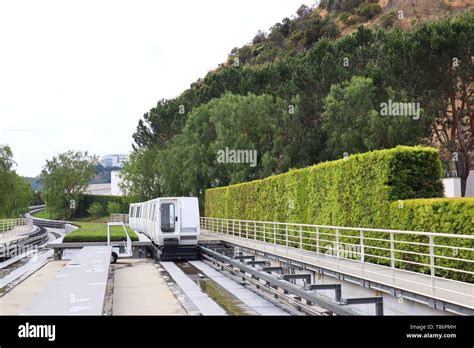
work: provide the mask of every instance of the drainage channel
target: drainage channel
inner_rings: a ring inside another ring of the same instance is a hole
[[[233,316],[240,315],[238,316],[247,315],[256,315],[257,313],[224,288],[211,279],[190,263],[185,261],[178,261],[174,263],[194,282],[199,286],[201,290],[205,293],[223,309],[229,315]]]

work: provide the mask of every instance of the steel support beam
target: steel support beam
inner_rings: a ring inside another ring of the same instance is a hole
[[[341,304],[347,305],[368,304],[375,304],[375,315],[380,316],[384,315],[383,314],[383,297],[367,297],[363,298],[355,298],[343,299],[341,300]]]
[[[308,284],[308,289],[313,291],[324,290],[334,290],[335,292],[335,300],[339,302],[340,300],[341,302],[342,295],[341,284]]]

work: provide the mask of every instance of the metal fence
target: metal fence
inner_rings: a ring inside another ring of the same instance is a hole
[[[111,214],[109,218],[109,222],[122,222],[126,224],[129,224],[129,215],[127,214]]]
[[[268,243],[313,252],[317,255],[323,255],[338,259],[345,259],[363,263],[377,264],[403,270],[428,274],[434,277],[440,277],[474,283],[474,235],[453,234],[364,228],[344,227],[304,224],[241,220],[201,217],[201,229],[204,231]]]
[[[17,219],[0,220],[0,238],[16,236],[28,233],[33,230],[33,226],[32,219],[28,218],[19,218]]]

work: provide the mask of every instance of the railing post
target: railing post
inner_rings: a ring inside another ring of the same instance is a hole
[[[364,238],[364,234],[363,230],[360,230],[360,244],[361,248],[360,253],[361,262],[364,263],[365,261],[365,251]]]
[[[302,232],[302,227],[300,224],[300,232],[299,230],[300,234],[300,248],[302,251],[303,247],[303,243]]]
[[[320,240],[319,231],[319,227],[316,227],[316,251],[319,255],[320,251]]]
[[[263,242],[266,243],[266,232],[265,223],[264,221],[262,226],[263,230]]]
[[[252,239],[257,240],[257,224],[258,223],[254,222],[254,238]]]
[[[242,227],[241,224],[241,220],[239,220],[239,237],[242,237],[242,229],[241,231]]]
[[[235,238],[235,220],[232,220],[232,229],[233,235]]]
[[[276,223],[274,223],[274,243],[276,246],[277,242],[277,238],[276,227]]]
[[[286,247],[288,247],[288,241],[289,237],[288,235],[289,231],[288,224],[286,224]]]
[[[340,229],[336,228],[336,257],[339,258],[339,230]]]
[[[431,276],[434,277],[435,277],[435,263],[434,246],[433,235],[429,235],[429,239],[430,257],[430,262]]]
[[[246,239],[248,239],[248,230],[249,226],[248,221],[246,221]]]
[[[391,266],[393,270],[395,267],[395,259],[394,242],[394,236],[393,232],[390,232],[390,250]]]

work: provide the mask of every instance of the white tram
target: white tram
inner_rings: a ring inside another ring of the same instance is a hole
[[[183,258],[190,259],[194,259],[198,258],[198,251],[197,246],[200,230],[200,221],[198,201],[197,197],[175,197],[171,198],[158,198],[146,202],[131,204],[129,212],[129,223],[131,228],[135,231],[145,234],[157,246],[160,259],[164,261]]]

